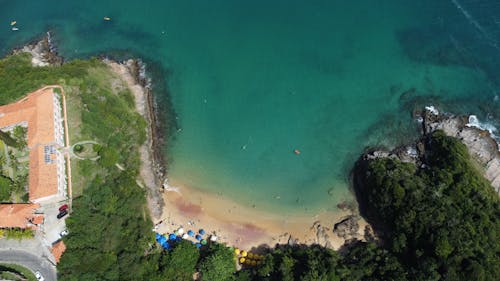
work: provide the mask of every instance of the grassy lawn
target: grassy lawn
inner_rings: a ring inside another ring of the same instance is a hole
[[[5,279],[20,280],[24,280],[35,281],[37,280],[33,272],[32,272],[28,269],[22,266],[15,264],[8,264],[0,263],[0,277],[4,277]],[[20,277],[22,278],[17,278]]]

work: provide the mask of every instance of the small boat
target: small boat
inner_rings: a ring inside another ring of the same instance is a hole
[[[297,156],[298,155],[302,152],[298,149],[295,149],[294,152]]]
[[[112,19],[109,17],[104,17],[103,19],[106,21],[110,21]]]
[[[14,27],[10,30],[14,31],[18,31],[20,29],[16,27]]]
[[[11,24],[9,25],[13,26],[17,24],[17,21],[11,21]]]

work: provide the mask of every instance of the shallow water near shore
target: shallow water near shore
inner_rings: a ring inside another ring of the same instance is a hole
[[[432,103],[457,113],[475,113],[483,120],[496,125],[500,117],[498,94],[500,27],[494,17],[500,12],[500,4],[494,1],[395,1],[359,1],[354,4],[346,1],[140,1],[122,1],[99,3],[92,1],[32,1],[0,2],[0,18],[4,19],[0,31],[0,51],[5,53],[50,29],[54,31],[61,55],[71,59],[120,50],[157,62],[169,75],[165,78],[176,115],[178,130],[169,142],[168,150],[170,183],[220,193],[245,205],[276,211],[334,209],[337,202],[353,199],[348,187],[349,170],[366,145],[393,145],[412,138],[419,132],[410,114],[414,108]],[[9,20],[17,20],[18,32],[10,31]],[[104,16],[111,17],[111,22],[102,21]]]

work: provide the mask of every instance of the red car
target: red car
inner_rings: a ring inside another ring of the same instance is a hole
[[[61,212],[68,209],[68,205],[66,204],[63,205],[59,207],[59,211]]]

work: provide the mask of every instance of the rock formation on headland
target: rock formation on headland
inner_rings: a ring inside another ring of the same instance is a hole
[[[482,169],[483,174],[486,179],[490,181],[495,190],[500,194],[500,153],[498,144],[490,131],[480,128],[477,123],[477,119],[474,115],[466,116],[460,116],[443,113],[441,113],[432,106],[426,108],[419,114],[418,118],[422,123],[422,130],[424,138],[412,144],[403,146],[390,151],[377,150],[366,153],[363,158],[367,160],[383,157],[392,157],[397,158],[404,162],[412,162],[420,164],[420,160],[425,151],[423,142],[425,137],[438,130],[442,130],[446,135],[454,137],[458,139],[465,144],[472,158]]]
[[[500,153],[498,144],[489,131],[479,128],[475,123],[477,119],[474,115],[468,116],[458,116],[442,114],[429,110],[425,110],[422,115],[423,121],[423,126],[424,134],[428,134],[434,131],[439,130],[444,131],[446,135],[458,138],[463,143],[467,146],[468,150],[472,157],[483,169],[483,173],[486,179],[490,181],[495,190],[500,194]]]
[[[165,179],[165,165],[161,148],[163,141],[160,130],[157,124],[157,120],[155,110],[154,99],[150,89],[150,82],[144,72],[144,64],[139,60],[130,59],[121,63],[105,59],[104,61],[127,85],[134,96],[135,106],[137,111],[147,122],[146,135],[147,137],[146,142],[139,147],[141,162],[140,174],[144,184],[147,192],[147,198],[148,206],[154,219],[158,220],[161,216],[164,204],[161,193],[163,183]]]
[[[61,65],[64,61],[62,57],[58,55],[57,50],[52,41],[51,33],[47,32],[45,36],[40,40],[36,40],[20,48],[13,51],[14,54],[19,53],[27,53],[31,54],[32,58],[32,65],[35,66]]]

